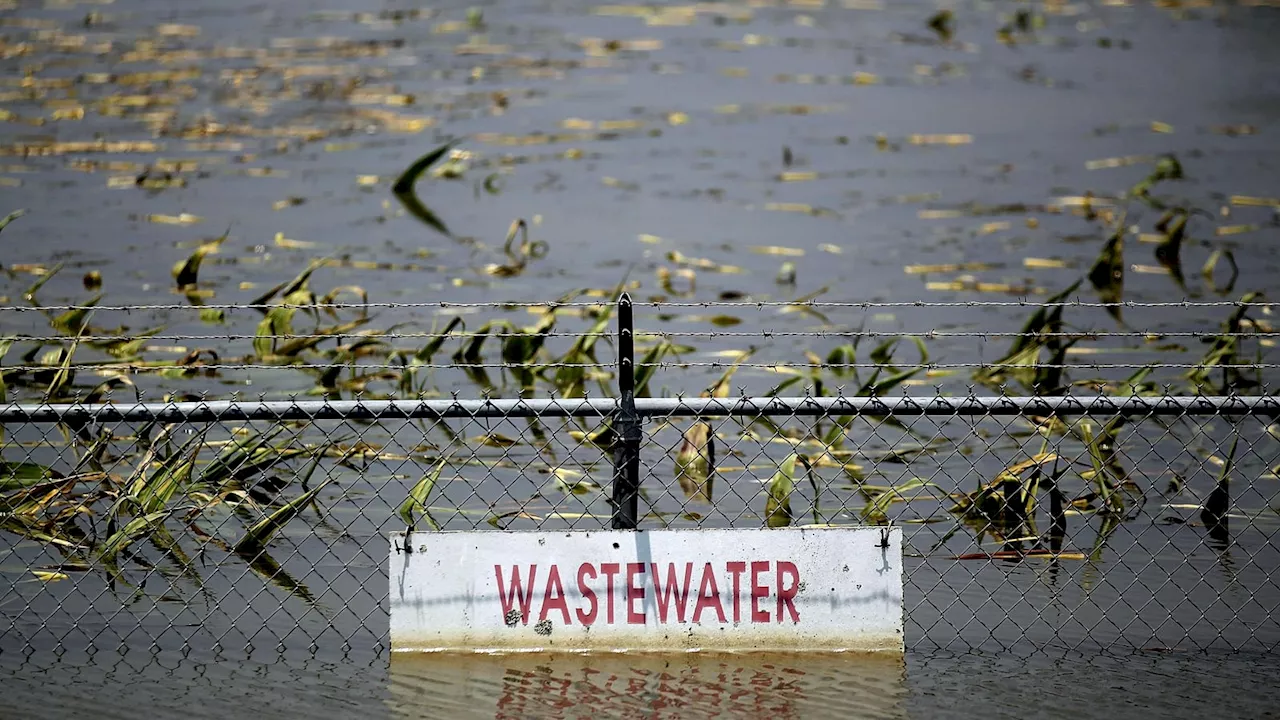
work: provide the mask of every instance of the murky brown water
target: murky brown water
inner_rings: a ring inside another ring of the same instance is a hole
[[[1276,699],[1273,658],[1252,654],[1138,653],[930,654],[909,653],[906,662],[826,655],[784,656],[677,655],[665,657],[528,655],[464,658],[394,658],[389,667],[384,660],[251,663],[215,662],[136,653],[124,658],[67,664],[30,662],[12,668],[7,665],[5,718],[94,716],[98,717],[279,718],[312,716],[369,717],[583,718],[587,717],[976,718],[1078,717],[1105,718],[1137,713],[1166,717],[1272,717]]]
[[[640,297],[790,299],[826,288],[820,299],[842,302],[1006,299],[1058,290],[1085,272],[1098,252],[1099,230],[1063,198],[1115,197],[1149,174],[1156,155],[1176,152],[1188,176],[1161,193],[1212,211],[1194,219],[1185,249],[1186,289],[1159,268],[1150,243],[1131,242],[1126,300],[1230,299],[1275,286],[1280,115],[1280,11],[1264,3],[961,3],[951,43],[925,27],[936,6],[920,2],[731,2],[657,9],[537,0],[477,5],[482,19],[460,2],[420,9],[367,1],[188,4],[147,1],[0,0],[0,210],[29,209],[0,235],[7,305],[59,260],[65,266],[41,291],[45,303],[85,301],[84,273],[101,270],[106,304],[185,304],[169,273],[205,237],[231,232],[201,273],[206,302],[245,303],[325,255],[339,260],[317,273],[318,290],[357,285],[379,302],[550,300],[580,288],[612,288],[629,269]],[[380,650],[381,549],[299,537],[299,557],[326,559],[305,578],[349,601],[329,619],[292,604],[239,567],[210,581],[213,596],[245,603],[217,616],[159,599],[109,601],[94,577],[74,591],[35,592],[27,567],[43,555],[29,543],[0,547],[0,613],[18,624],[0,643],[5,716],[459,716],[1101,717],[1131,710],[1170,716],[1265,716],[1275,705],[1272,655],[1193,652],[1230,624],[1229,645],[1277,640],[1270,485],[1238,498],[1255,516],[1233,549],[1211,548],[1187,526],[1123,525],[1104,560],[1075,566],[913,563],[907,589],[910,630],[906,664],[827,656],[395,658]],[[449,240],[406,215],[388,191],[401,168],[449,136],[477,155],[461,181],[432,181],[424,197],[457,237]],[[1022,320],[1018,307],[835,311],[830,324],[890,331],[1008,331]],[[257,315],[230,313],[227,326],[201,323],[185,310],[105,316],[103,322],[184,334],[240,333],[235,340],[209,340],[225,355],[247,351]],[[190,381],[183,390],[282,394],[312,390],[315,379],[300,373],[249,371]],[[513,278],[486,274],[510,221],[526,217],[550,251]],[[153,656],[150,633],[173,622],[197,645],[230,635],[257,648],[219,656],[179,655],[171,634]],[[1221,315],[1137,308],[1125,317],[1133,328],[1214,329]],[[974,335],[932,342],[935,359],[967,364],[1000,356],[1006,344]],[[1137,634],[1158,636],[1160,650],[1127,655],[1064,650]],[[705,332],[721,327],[708,312],[641,316],[643,327]],[[1110,359],[1195,358],[1194,342],[1166,354],[1102,341]],[[827,353],[823,339],[761,347],[757,362],[794,361],[799,350]],[[802,320],[744,310],[730,330],[753,333]],[[1206,281],[1198,271],[1214,250],[1232,250],[1240,273],[1229,290],[1222,266]],[[1275,464],[1275,446],[1260,426],[1249,428],[1253,470]],[[696,267],[696,291],[662,287],[658,270]],[[664,377],[666,391],[699,390],[720,370]],[[693,360],[741,347],[745,338],[698,339]],[[47,333],[44,318],[6,314],[4,332]],[[435,320],[428,308],[386,309],[379,324]],[[999,37],[1020,7],[1031,8],[1045,25]],[[1103,311],[1079,310],[1068,317],[1074,327],[1114,328]],[[127,655],[74,651],[93,636],[129,647]],[[777,382],[761,369],[738,374],[751,393]],[[1129,220],[1148,233],[1159,212],[1135,205]],[[30,653],[20,640],[43,623],[54,630]],[[346,532],[376,538],[382,526],[344,519]],[[782,260],[796,263],[796,286],[774,284]],[[441,374],[441,390],[477,391],[464,378]],[[1179,458],[1178,439],[1160,438],[1151,452]],[[961,389],[970,377],[960,372],[926,382]],[[1003,467],[991,456],[975,459],[984,478]],[[314,632],[323,640],[314,658],[298,658]],[[171,379],[142,378],[144,390],[172,389]],[[326,622],[360,647],[336,647]],[[55,634],[74,649],[62,657],[51,650]],[[24,607],[34,596],[66,605]]]
[[[397,717],[419,717],[426,713],[464,714],[477,711],[477,705],[491,702],[494,717],[545,717],[764,716],[788,718],[833,713],[854,717],[904,717],[904,667],[901,659],[821,655],[623,655],[573,656],[532,654],[497,658],[475,657],[393,656],[390,666],[390,708]]]

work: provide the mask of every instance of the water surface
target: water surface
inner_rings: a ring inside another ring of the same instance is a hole
[[[1177,285],[1139,234],[1126,244],[1126,301],[1230,300],[1275,286],[1280,126],[1280,12],[1264,3],[958,3],[949,40],[926,26],[938,8],[924,2],[738,2],[646,7],[545,0],[415,8],[366,1],[193,4],[11,0],[1,4],[0,211],[30,210],[3,231],[6,305],[23,307],[22,292],[62,261],[39,295],[44,304],[84,303],[83,274],[100,270],[104,306],[161,305],[148,311],[100,310],[94,323],[131,332],[163,327],[146,358],[175,360],[202,346],[230,359],[250,353],[259,314],[232,309],[223,324],[202,323],[170,273],[203,239],[229,233],[201,270],[202,303],[245,304],[322,256],[336,259],[313,276],[317,294],[352,285],[380,304],[376,328],[419,333],[447,319],[435,302],[547,301],[629,280],[639,301],[787,300],[809,296],[843,304],[820,318],[747,305],[722,311],[641,306],[637,324],[695,346],[683,359],[712,365],[726,351],[760,346],[733,386],[761,394],[779,381],[764,365],[826,356],[844,331],[963,333],[930,340],[933,361],[965,366],[904,388],[911,393],[967,392],[973,365],[1000,357],[1024,315],[1019,299],[1043,299],[1087,273],[1108,231],[1078,203],[1088,193],[1149,236],[1160,211],[1121,197],[1172,152],[1187,176],[1154,192],[1167,203],[1197,206],[1183,250],[1186,286]],[[979,547],[963,533],[936,547],[947,526],[914,525],[907,589],[908,655],[903,666],[831,657],[542,657],[388,660],[384,534],[418,467],[397,460],[373,463],[325,497],[335,523],[286,533],[273,552],[316,596],[313,603],[210,550],[204,592],[173,599],[163,578],[142,572],[148,593],[115,594],[97,573],[46,583],[28,572],[57,558],[44,547],[3,534],[0,654],[9,712],[20,717],[94,715],[291,716],[303,714],[524,716],[773,714],[787,716],[1101,716],[1136,708],[1172,716],[1265,714],[1274,703],[1277,590],[1273,468],[1280,459],[1265,422],[1246,421],[1234,544],[1210,543],[1188,508],[1206,494],[1232,429],[1216,421],[1181,436],[1143,425],[1124,449],[1151,501],[1091,562],[974,563],[949,557]],[[940,486],[968,490],[1026,450],[1006,420],[921,426],[956,443],[927,467]],[[307,372],[253,366],[185,379],[138,375],[142,391],[282,397],[316,388]],[[460,180],[424,180],[419,194],[453,233],[449,238],[407,215],[389,188],[406,164],[452,137],[475,156]],[[1126,307],[1123,327],[1099,308],[1069,308],[1070,327],[1098,331],[1213,332],[1231,308]],[[1172,337],[1163,349],[1131,336],[1102,338],[1074,362],[1165,363],[1156,376],[1171,383],[1204,352],[1197,338]],[[452,485],[442,501],[461,510],[538,492],[544,481],[510,469],[500,482]],[[488,274],[512,220],[523,217],[549,251],[510,278]],[[684,502],[662,484],[681,427],[656,426],[647,455],[659,504]],[[662,369],[654,394],[702,391],[723,369]],[[358,428],[370,440],[406,452],[424,437],[415,427]],[[781,450],[741,440],[742,480],[781,460]],[[46,316],[0,310],[4,333],[49,334]],[[748,491],[705,512],[713,525],[742,520],[757,498]],[[856,521],[855,492],[832,486],[827,521]],[[442,368],[431,391],[476,396],[482,390],[462,374]],[[868,456],[892,450],[903,438],[881,427],[859,437]],[[530,323],[524,309],[464,308],[470,328],[491,317]],[[892,484],[922,473],[923,467],[875,463],[876,482]],[[1205,279],[1199,270],[1215,251],[1231,251],[1239,270],[1232,284],[1224,261]],[[1068,549],[1092,552],[1097,525],[1079,524]],[[1125,378],[1133,368],[1080,369],[1075,377]],[[858,302],[950,302],[947,307],[858,307]],[[1174,472],[1187,478],[1187,495],[1159,496]],[[524,427],[478,425],[461,434],[520,433]],[[795,263],[795,284],[774,282],[782,262]],[[770,329],[821,333],[765,342]],[[33,443],[49,428],[5,429]],[[909,514],[932,516],[942,503],[913,505]],[[34,400],[40,388],[21,386],[9,397]],[[1029,30],[1016,29],[1017,10],[1031,10]],[[460,511],[445,522],[477,524]],[[1098,300],[1087,282],[1077,297]]]

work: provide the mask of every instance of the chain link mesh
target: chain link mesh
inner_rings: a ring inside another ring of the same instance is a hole
[[[1273,421],[1280,408],[1267,398],[1154,399],[1150,402],[1080,403],[1074,412],[1038,413],[1035,399],[971,397],[958,403],[864,405],[853,415],[835,398],[816,409],[798,398],[693,403],[641,401],[641,527],[753,527],[779,525],[896,523],[907,533],[907,615],[917,644],[984,646],[1116,644],[1139,647],[1274,647],[1280,642],[1277,528],[1280,450]],[[95,408],[56,406],[60,422],[7,423],[2,529],[11,539],[0,603],[5,651],[138,645],[162,649],[314,651],[321,646],[385,650],[387,532],[406,528],[453,530],[598,529],[610,524],[612,401],[541,400],[518,403],[370,403],[359,412],[330,403],[272,405],[238,403],[244,421],[169,421],[178,405],[137,406],[121,420],[85,422]],[[305,419],[345,413],[361,419]]]
[[[897,524],[906,540],[908,646],[991,647],[1275,648],[1280,640],[1277,530],[1280,526],[1280,404],[1267,390],[1270,306],[1252,302],[1198,303],[1233,313],[1219,331],[1068,331],[1051,308],[1114,309],[1094,302],[994,303],[1046,312],[1017,333],[953,330],[910,336],[858,330],[672,331],[647,333],[631,328],[630,300],[614,314],[609,303],[535,303],[473,306],[533,313],[537,325],[449,323],[426,332],[333,330],[298,331],[267,316],[255,334],[214,335],[86,333],[82,317],[75,336],[23,335],[6,340],[36,347],[2,369],[11,402],[0,407],[4,441],[0,462],[0,653],[115,651],[129,648],[222,654],[384,654],[387,650],[389,532],[400,530],[590,530],[619,525],[618,482],[637,464],[639,528],[683,528]],[[1170,336],[1202,341],[1210,348],[1200,362],[1154,363],[1120,347],[1105,363],[1067,352],[1076,342],[1151,343]],[[689,335],[812,341],[825,352],[787,361],[760,349],[691,357],[677,343]],[[270,373],[309,376],[318,399],[212,399]],[[937,363],[925,352],[924,337],[1013,344],[996,362]],[[836,308],[877,310],[889,303],[634,303],[654,311],[707,306],[784,313]],[[781,379],[762,398],[731,390],[735,372]],[[186,341],[203,348],[161,346],[187,355],[180,361],[140,361],[145,342]],[[690,374],[701,397],[662,397],[675,370]],[[71,363],[77,343],[103,341],[101,361]],[[167,393],[164,402],[143,402],[170,380],[190,382],[199,392]],[[494,391],[442,400],[439,388],[469,385]],[[555,330],[564,309],[587,327]],[[970,370],[968,392],[957,392],[955,368]],[[394,349],[392,340],[427,341],[422,350]],[[72,381],[76,372],[106,380],[91,387]],[[611,343],[613,323],[635,338]],[[456,311],[464,305],[396,304]],[[596,343],[620,355],[602,363]],[[859,355],[857,341],[884,342]],[[43,344],[71,348],[39,356]],[[368,305],[331,307],[366,314]],[[534,392],[547,384],[570,392]],[[68,306],[67,312],[113,309]]]

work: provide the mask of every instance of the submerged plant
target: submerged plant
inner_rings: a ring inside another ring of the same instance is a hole
[[[1255,377],[1249,378],[1239,366],[1248,364],[1249,358],[1243,351],[1246,340],[1246,331],[1257,328],[1261,325],[1250,316],[1251,307],[1263,299],[1262,294],[1254,292],[1242,296],[1238,305],[1221,325],[1222,332],[1211,339],[1210,346],[1198,363],[1185,375],[1195,390],[1208,390],[1212,392],[1227,394],[1250,390],[1263,386],[1260,366]],[[1216,371],[1221,371],[1221,382],[1215,386],[1210,380]],[[1260,346],[1256,354],[1261,354]],[[1261,357],[1256,360],[1261,365]]]
[[[1098,293],[1100,301],[1107,305],[1107,311],[1119,322],[1123,322],[1122,312],[1119,304],[1123,298],[1124,282],[1124,238],[1126,230],[1123,215],[1116,224],[1116,229],[1106,240],[1100,253],[1088,275],[1090,281]]]
[[[451,140],[421,157],[404,170],[395,182],[392,188],[394,196],[411,215],[429,227],[446,236],[452,235],[444,222],[422,202],[415,190],[415,186],[420,177],[434,164],[449,153],[459,141]]]
[[[714,434],[709,423],[699,420],[684,432],[680,447],[675,458],[676,479],[687,499],[711,504],[713,500],[713,491],[715,459],[715,445]]]
[[[88,439],[68,471],[33,462],[0,460],[0,529],[42,543],[61,555],[64,566],[104,572],[113,585],[132,586],[133,569],[155,568],[174,584],[200,581],[189,558],[214,546],[243,556],[255,570],[274,567],[264,578],[308,599],[311,593],[281,570],[268,553],[272,538],[312,503],[333,478],[307,488],[326,450],[338,442],[307,446],[292,440],[282,443],[274,441],[285,429],[278,425],[261,434],[249,432],[229,442],[210,440],[210,424],[175,447],[177,426],[149,424],[141,427],[133,437],[120,437],[102,428]],[[239,518],[243,530],[235,542],[222,539],[231,528],[231,518]],[[287,466],[293,458],[311,457],[307,468],[297,473]],[[297,483],[303,491],[291,500],[284,499],[287,488]],[[159,552],[158,559],[135,547],[145,541]],[[212,447],[222,449],[212,460],[201,460]]]
[[[1063,339],[1063,302],[1080,287],[1079,280],[1060,292],[1050,297],[1025,322],[1007,352],[992,365],[981,368],[974,373],[974,380],[984,384],[1001,387],[1008,379],[1016,380],[1029,390],[1039,394],[1059,394],[1066,383],[1063,368],[1067,351],[1076,341]]]

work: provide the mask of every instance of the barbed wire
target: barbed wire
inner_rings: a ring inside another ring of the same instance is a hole
[[[1081,370],[1104,369],[1161,369],[1260,370],[1280,368],[1278,363],[1175,363],[1153,362],[1109,363],[1036,363],[1032,364],[972,362],[960,363],[793,363],[784,362],[764,363],[678,361],[674,362],[636,362],[634,366],[669,369],[708,368],[712,369],[747,368],[771,370],[786,369],[853,369],[918,368],[922,371],[953,369],[1068,369]],[[200,363],[155,365],[128,363],[74,363],[70,367],[77,371],[126,371],[137,374],[152,372],[180,370],[186,372],[222,370],[325,370],[335,368],[352,368],[364,370],[445,369],[518,369],[533,370],[549,368],[597,368],[616,369],[615,363],[571,363],[551,361],[547,362],[468,362],[392,364],[382,363],[276,363]],[[4,373],[46,372],[59,371],[60,365],[10,365],[1,367]]]
[[[457,308],[493,308],[504,309],[527,308],[602,308],[615,306],[616,301],[602,301],[592,302],[523,301],[466,303],[460,302],[402,302],[316,303],[300,304],[278,303],[212,304],[194,305],[185,304],[81,305],[0,306],[0,312],[31,313],[31,312],[88,310],[118,312],[173,310],[237,310],[308,309],[312,310],[418,308],[452,309]]]
[[[794,331],[761,330],[757,331],[673,331],[636,329],[636,336],[671,337],[741,338],[805,337],[824,338],[885,338],[915,336],[925,339],[946,338],[1058,338],[1073,339],[1177,337],[1204,339],[1223,337],[1252,338],[1280,333],[1272,330],[1230,331],[1079,331],[1075,332],[997,331],[864,331],[860,330]],[[517,338],[613,338],[617,334],[612,331],[592,332],[522,331],[506,332],[457,330],[450,332],[385,332],[352,330],[347,332],[271,334],[241,333],[206,334],[68,335],[11,335],[15,341],[49,343],[76,341],[90,343],[101,343],[143,340],[152,341],[192,341],[287,340],[353,338],[364,339],[429,339],[452,338],[465,339],[481,335],[494,339]]]
[[[1280,398],[1255,395],[1164,395],[1159,397],[1091,395],[1028,396],[1024,395],[976,395],[971,387],[968,395],[867,397],[842,395],[773,397],[769,396],[636,398],[635,410],[643,416],[656,419],[718,415],[749,418],[775,416],[828,416],[843,413],[891,414],[905,416],[971,415],[986,416],[1045,415],[1056,413],[1207,416],[1240,415],[1268,416],[1280,410]],[[207,422],[234,420],[401,419],[415,417],[513,418],[534,417],[608,417],[619,409],[618,397],[585,397],[451,398],[301,399],[292,394],[288,400],[205,399],[151,402],[20,402],[0,403],[0,422],[46,423],[73,420],[151,420]]]
[[[1036,308],[1077,307],[1110,309],[1141,308],[1246,307],[1267,307],[1276,303],[1265,301],[1170,301],[1156,302],[1124,301],[1111,303],[1081,301],[1037,302],[1025,300],[1004,301],[873,301],[851,302],[806,301],[705,302],[685,301],[634,301],[636,307],[826,307],[837,308],[901,308],[916,307],[923,308],[946,307],[1013,307]]]
[[[613,363],[571,363],[551,362],[545,363],[473,362],[392,364],[382,363],[357,364],[347,363],[329,363],[311,364],[298,362],[270,364],[256,363],[203,363],[151,365],[105,362],[100,364],[90,363],[75,363],[71,368],[78,371],[97,371],[116,370],[139,374],[154,372],[180,370],[186,372],[225,370],[323,370],[334,368],[355,368],[363,370],[448,369],[535,369],[552,367],[557,368],[616,368]],[[0,369],[5,373],[36,372],[48,372],[60,370],[59,365],[7,365]]]
[[[1152,301],[1093,302],[1080,300],[1049,302],[1037,302],[1030,300],[980,301],[860,301],[770,300],[766,301],[632,301],[634,307],[665,308],[852,308],[856,309],[980,307],[1125,309],[1130,308],[1183,308],[1270,307],[1277,303],[1268,301]],[[586,301],[427,302],[382,302],[291,304],[280,303],[191,305],[185,304],[85,305],[0,306],[0,312],[27,313],[33,312],[91,310],[111,312],[135,312],[169,310],[269,310],[279,308],[325,310],[354,309],[455,309],[478,308],[508,309],[525,308],[603,308],[615,306],[614,300]]]
[[[1109,363],[1077,363],[1071,364],[1049,363],[990,363],[981,361],[962,363],[791,363],[784,362],[772,363],[744,363],[709,361],[703,362],[682,362],[636,362],[635,367],[676,368],[707,367],[712,368],[804,368],[817,369],[828,368],[851,369],[918,368],[924,370],[970,368],[1015,369],[1029,370],[1038,369],[1133,369],[1137,368],[1184,369],[1206,368],[1215,369],[1269,369],[1280,368],[1280,364],[1268,363],[1194,363],[1184,364],[1159,362]]]

